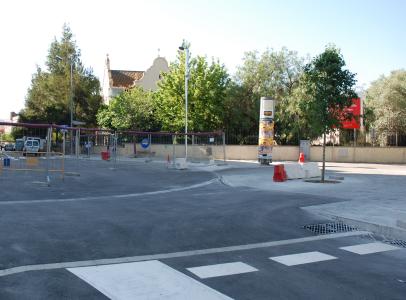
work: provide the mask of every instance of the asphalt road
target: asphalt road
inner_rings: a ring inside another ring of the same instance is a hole
[[[158,164],[137,164],[110,170],[109,165],[96,162],[83,163],[80,176],[69,177],[48,187],[35,183],[36,179],[25,173],[23,182],[15,181],[15,176],[1,177],[0,222],[0,299],[240,299],[406,299],[406,250],[402,248],[362,255],[341,249],[347,246],[376,244],[373,236],[362,234],[344,237],[320,238],[309,231],[302,229],[303,225],[327,222],[300,209],[304,206],[341,201],[328,195],[318,196],[276,191],[261,191],[245,187],[235,188],[224,185],[215,173],[188,170],[182,171],[168,169]],[[208,277],[200,277],[188,269],[196,267],[218,265],[220,269],[227,263],[239,263],[234,275],[213,276],[214,271],[210,268]],[[269,258],[310,252],[314,261],[289,266]],[[186,280],[184,289],[174,291],[175,280]],[[240,169],[223,171],[243,175]],[[317,262],[319,255],[324,255],[327,260]],[[132,268],[130,274],[123,270],[128,267]],[[160,288],[164,289],[161,294],[154,294]],[[241,267],[250,269],[250,272],[241,271]],[[117,280],[125,273],[125,280]],[[191,294],[183,295],[189,289]]]

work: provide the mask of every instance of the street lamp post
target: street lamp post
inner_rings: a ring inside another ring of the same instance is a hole
[[[72,58],[69,59],[70,69],[70,85],[69,98],[70,116],[70,127],[73,127],[73,63]],[[56,58],[57,60],[62,61],[63,61],[63,58],[57,55]]]
[[[74,127],[73,126],[73,64],[72,55],[69,60],[70,68],[70,81],[69,100],[70,120],[70,128]],[[73,150],[73,146],[72,142],[73,138],[73,132],[71,129],[71,138],[70,147],[71,149],[70,154],[72,154]],[[57,60],[62,61],[63,61],[63,58],[57,55],[56,58]]]
[[[185,52],[185,161],[187,161],[188,151],[187,153],[188,140],[187,142],[188,126],[188,89],[189,69],[189,44],[188,46],[184,39],[182,45],[178,49]]]
[[[71,58],[70,61],[70,127],[73,127],[73,63]]]

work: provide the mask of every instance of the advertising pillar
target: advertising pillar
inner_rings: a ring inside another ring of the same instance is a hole
[[[258,153],[258,161],[262,164],[267,164],[272,163],[272,150],[274,138],[274,119],[275,103],[272,99],[265,97],[261,97],[260,102],[260,109],[259,130]]]

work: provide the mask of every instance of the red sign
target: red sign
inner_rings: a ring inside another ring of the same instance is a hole
[[[349,107],[344,109],[345,116],[346,115],[352,115],[352,117],[353,118],[342,121],[342,128],[345,129],[359,129],[360,127],[361,104],[361,100],[358,98],[354,98],[356,99],[352,99],[352,105]]]

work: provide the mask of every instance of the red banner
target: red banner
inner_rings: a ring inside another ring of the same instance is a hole
[[[345,129],[359,129],[360,127],[361,104],[361,102],[360,98],[354,98],[356,99],[352,99],[352,105],[349,107],[344,109],[345,116],[346,115],[352,115],[352,117],[353,118],[342,121],[342,128]]]

